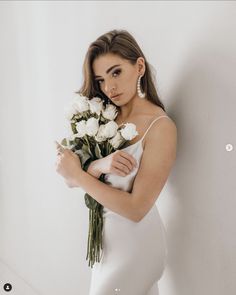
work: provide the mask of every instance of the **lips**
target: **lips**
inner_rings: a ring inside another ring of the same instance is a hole
[[[111,98],[115,98],[119,96],[121,94],[116,94],[118,95],[111,96]]]

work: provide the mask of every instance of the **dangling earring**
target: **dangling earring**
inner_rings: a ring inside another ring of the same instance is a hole
[[[137,84],[137,88],[138,96],[141,98],[145,98],[145,93],[141,91],[140,85],[141,77],[143,76],[139,76]]]

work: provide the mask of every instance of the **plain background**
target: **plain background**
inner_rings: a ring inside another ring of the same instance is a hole
[[[68,132],[64,110],[82,83],[82,64],[89,44],[102,34],[112,29],[126,29],[136,38],[148,61],[156,70],[157,89],[169,115],[175,121],[178,131],[178,147],[177,158],[170,176],[156,204],[162,217],[167,233],[169,257],[167,267],[159,283],[160,295],[210,295],[236,295],[236,231],[235,227],[236,167],[235,71],[236,67],[236,3],[232,1],[122,1],[70,1],[0,1],[0,10],[0,194],[0,294],[4,294],[3,285],[8,282],[13,285],[12,295],[58,294],[83,295],[88,293],[91,273],[86,260],[86,253],[88,226],[88,210],[84,203],[84,192],[80,189],[71,189],[66,186],[62,178],[55,170],[56,153],[53,141],[62,139]]]

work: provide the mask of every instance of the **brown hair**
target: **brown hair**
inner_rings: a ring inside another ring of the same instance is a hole
[[[85,96],[89,98],[95,97],[99,97],[107,103],[109,99],[100,89],[99,85],[94,78],[94,74],[92,66],[95,59],[100,56],[105,54],[110,53],[118,55],[122,58],[128,60],[133,66],[136,62],[138,57],[143,57],[145,61],[145,65],[146,67],[145,72],[141,79],[141,88],[146,94],[147,99],[160,107],[165,111],[165,108],[158,95],[156,90],[153,72],[151,72],[151,65],[147,62],[145,57],[142,51],[134,38],[130,33],[125,30],[112,30],[97,38],[93,43],[91,43],[86,54],[83,66],[83,72],[84,80],[81,88],[76,93],[80,93]],[[114,103],[111,100],[110,103]]]

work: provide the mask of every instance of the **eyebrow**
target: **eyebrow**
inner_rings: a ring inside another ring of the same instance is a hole
[[[107,69],[106,73],[108,74],[112,69],[118,66],[120,66],[120,64],[116,64],[118,65],[114,65],[108,69]],[[102,77],[97,75],[96,75],[95,78]]]

